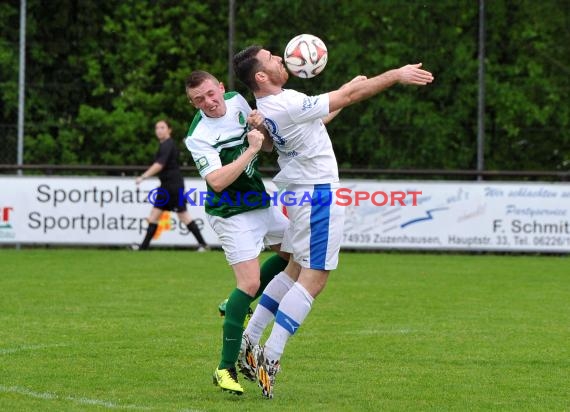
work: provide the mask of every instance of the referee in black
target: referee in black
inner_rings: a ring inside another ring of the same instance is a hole
[[[180,220],[186,225],[188,229],[195,237],[199,245],[198,251],[202,252],[209,249],[197,225],[187,210],[185,198],[179,199],[179,195],[184,192],[184,180],[178,162],[179,153],[171,136],[172,128],[166,120],[159,120],[155,126],[155,133],[160,143],[160,147],[155,156],[154,163],[141,175],[136,178],[136,184],[138,185],[145,179],[158,174],[161,184],[148,220],[148,228],[143,242],[139,245],[133,245],[133,249],[138,250],[148,250],[150,243],[158,228],[158,222],[163,211],[172,211],[176,212]],[[168,200],[164,198],[168,192]]]

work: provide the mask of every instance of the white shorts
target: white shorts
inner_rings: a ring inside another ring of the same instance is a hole
[[[222,245],[227,260],[230,265],[257,258],[264,247],[282,243],[285,230],[290,222],[278,207],[270,207],[265,209],[258,209],[226,218],[208,215],[208,220],[211,226],[218,236]]]
[[[291,252],[295,261],[305,268],[324,270],[336,270],[343,233],[345,208],[337,204],[335,193],[340,184],[336,184],[298,185],[288,185],[286,191],[294,193],[295,202],[287,201],[287,214],[290,220],[290,224],[285,234],[282,249]],[[304,199],[314,199],[311,201],[300,201]]]

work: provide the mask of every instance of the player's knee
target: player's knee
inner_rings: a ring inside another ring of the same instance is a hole
[[[292,280],[296,281],[299,277],[301,269],[301,267],[298,263],[291,259],[288,264],[286,268],[284,270],[286,273]]]
[[[280,250],[276,251],[276,252],[283,260],[287,261],[291,260],[290,259],[291,254],[287,252],[284,252]]]
[[[328,279],[329,271],[309,269],[303,268],[299,277],[299,282],[309,293],[314,299],[322,292],[326,285]]]
[[[246,279],[240,282],[240,285],[238,285],[238,288],[250,296],[255,296],[260,286],[260,281],[259,277],[255,277],[257,278],[252,278]]]

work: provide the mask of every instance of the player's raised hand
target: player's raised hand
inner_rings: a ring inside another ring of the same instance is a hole
[[[263,133],[256,129],[253,129],[247,133],[247,137],[249,145],[249,148],[257,152],[261,149],[264,140],[264,136]]]
[[[256,128],[260,127],[263,123],[265,119],[262,113],[255,109],[254,110],[253,109],[249,115],[248,114],[247,122],[251,129],[252,128]]]
[[[430,83],[434,80],[433,74],[425,70],[421,69],[422,63],[407,65],[397,69],[398,75],[399,83],[403,84],[422,85],[426,85]]]

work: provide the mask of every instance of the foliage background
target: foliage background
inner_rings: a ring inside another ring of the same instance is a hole
[[[194,69],[206,69],[228,82],[228,1],[162,0],[139,1],[27,0],[27,47],[25,133],[25,163],[131,165],[149,164],[156,147],[152,124],[164,116],[172,121],[183,155],[183,163],[193,165],[181,142],[194,111],[184,96],[184,78]],[[476,165],[478,2],[471,0],[353,0],[340,2],[331,0],[236,0],[235,52],[253,43],[262,44],[278,55],[290,38],[304,31],[320,36],[329,47],[329,62],[325,72],[311,80],[291,79],[287,86],[312,94],[333,90],[359,73],[371,76],[408,63],[422,62],[437,77],[434,84],[425,88],[396,86],[374,98],[348,108],[328,127],[341,167],[474,169]],[[570,8],[569,0],[498,0],[486,2],[486,130],[485,153],[486,170],[570,170],[569,94]],[[18,90],[19,0],[0,2],[0,135],[4,149],[0,155],[0,163],[15,163]],[[234,86],[253,103],[252,97],[240,83]],[[265,158],[264,163],[274,165],[274,159]]]

